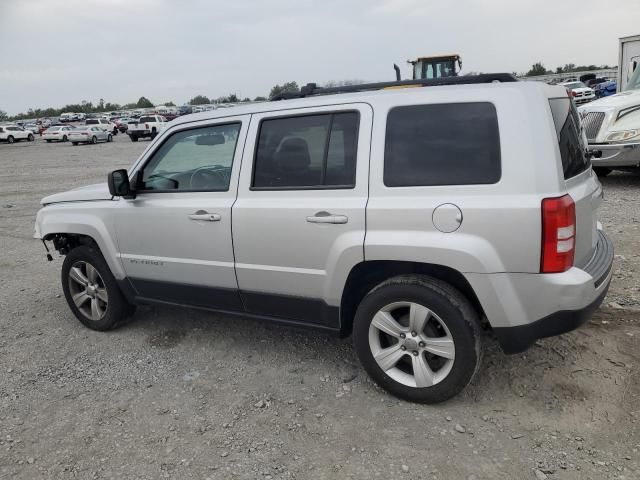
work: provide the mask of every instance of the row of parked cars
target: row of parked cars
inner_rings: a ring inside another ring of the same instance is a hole
[[[614,95],[617,91],[617,82],[613,80],[604,77],[600,78],[593,76],[584,75],[579,79],[573,78],[558,84],[565,87],[578,105],[590,102],[598,98]]]
[[[54,123],[47,127],[34,125],[30,128],[30,124],[21,125],[13,124],[0,127],[0,141],[11,143],[22,140],[33,141],[38,133],[47,143],[56,142],[65,142],[69,141],[74,145],[85,143],[111,142],[117,133],[127,133],[132,141],[137,141],[141,138],[155,138],[165,127],[168,121],[164,116],[155,114],[142,116],[137,119],[125,117],[109,119],[105,117],[85,119],[84,125],[71,125],[67,123]]]

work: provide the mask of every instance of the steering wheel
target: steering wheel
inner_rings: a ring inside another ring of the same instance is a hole
[[[204,166],[206,167],[201,167],[195,170],[191,176],[190,181],[190,189],[210,189],[214,186],[219,186],[219,188],[223,188],[227,186],[229,181],[229,175],[226,174],[226,170],[224,167],[214,166]]]

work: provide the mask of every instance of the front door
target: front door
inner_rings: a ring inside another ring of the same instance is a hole
[[[132,177],[136,179],[137,197],[131,200],[121,199],[115,218],[115,225],[122,264],[128,278],[139,297],[179,304],[185,304],[225,310],[242,310],[235,273],[231,229],[231,208],[236,197],[237,181],[249,116],[241,116],[179,125],[166,132],[156,148],[135,167]]]
[[[289,111],[271,112],[253,115],[248,135],[250,140],[244,155],[237,201],[233,208],[233,231],[237,278],[245,308],[250,313],[271,316],[333,328],[338,327],[338,315],[342,288],[351,268],[362,261],[365,231],[365,210],[368,192],[369,148],[372,118],[371,106],[364,104],[347,104]]]

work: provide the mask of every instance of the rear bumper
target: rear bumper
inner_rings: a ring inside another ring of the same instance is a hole
[[[128,135],[133,136],[141,137],[144,136],[149,136],[151,135],[151,131],[149,130],[128,130],[127,133]]]
[[[556,312],[534,322],[529,324],[519,326],[511,327],[494,328],[494,332],[504,352],[508,354],[520,353],[526,350],[537,340],[543,338],[560,335],[569,332],[578,328],[588,321],[594,312],[600,305],[604,299],[608,290],[609,282],[607,282],[605,287],[596,299],[584,307],[577,310],[568,310]]]
[[[626,144],[623,143],[619,144],[590,144],[589,149],[602,152],[601,158],[592,158],[591,162],[594,167],[605,167],[609,168],[622,167],[636,167],[640,166],[640,143],[630,143]]]
[[[583,266],[574,267],[563,273],[551,274],[524,274],[516,273],[508,274],[466,275],[479,300],[504,352],[509,353],[516,353],[524,351],[538,339],[561,334],[573,330],[586,322],[605,297],[611,280],[614,252],[612,243],[602,231],[598,231],[598,242],[592,258]]]

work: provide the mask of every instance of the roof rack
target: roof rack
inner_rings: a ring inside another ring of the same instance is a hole
[[[301,88],[299,92],[284,92],[273,97],[271,100],[274,101],[308,97],[311,96],[336,94],[399,88],[408,87],[457,85],[470,84],[514,82],[520,81],[511,74],[507,73],[491,73],[487,74],[483,74],[432,79],[405,80],[401,81],[382,82],[352,85],[326,88],[318,87],[316,83],[309,83]]]

